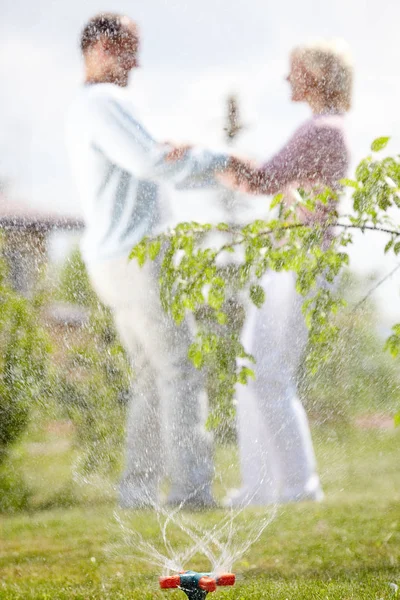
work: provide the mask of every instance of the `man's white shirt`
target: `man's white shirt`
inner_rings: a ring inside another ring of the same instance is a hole
[[[167,144],[159,144],[141,124],[125,89],[112,84],[95,84],[82,86],[69,110],[66,125],[66,141],[73,173],[81,199],[86,227],[81,246],[83,257],[86,262],[95,262],[128,255],[133,246],[145,236],[157,232],[161,222],[159,183],[170,182],[178,189],[190,189],[217,186],[214,176],[215,172],[223,170],[227,164],[228,156],[204,151],[188,150],[178,161],[167,161],[166,157],[172,148]]]

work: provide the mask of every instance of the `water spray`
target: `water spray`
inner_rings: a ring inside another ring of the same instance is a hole
[[[226,573],[216,576],[211,573],[200,573],[188,570],[176,575],[160,577],[159,581],[161,589],[166,589],[179,588],[186,594],[189,600],[204,600],[209,592],[214,592],[218,586],[232,586],[235,582],[235,575],[231,573]]]

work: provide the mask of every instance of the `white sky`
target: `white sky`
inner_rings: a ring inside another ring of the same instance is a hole
[[[132,97],[147,126],[160,139],[197,142],[210,147],[221,147],[225,96],[234,90],[240,97],[243,119],[249,127],[239,140],[235,151],[257,158],[266,158],[277,149],[308,114],[306,107],[290,104],[288,87],[285,81],[288,54],[292,46],[311,37],[344,37],[352,47],[356,73],[354,107],[349,119],[349,132],[354,161],[362,158],[375,136],[393,135],[392,152],[399,150],[400,48],[398,37],[400,3],[393,0],[337,0],[333,1],[301,0],[201,0],[149,0],[101,2],[97,0],[2,0],[2,18],[0,22],[0,76],[3,84],[0,102],[0,175],[12,179],[14,196],[62,211],[79,213],[79,202],[69,175],[63,143],[63,119],[71,98],[82,77],[77,41],[81,27],[90,16],[102,10],[124,12],[139,22],[143,39],[141,69],[134,74],[131,84]],[[355,266],[365,272],[379,267],[388,272],[394,263],[382,265],[374,237],[366,242],[358,244],[352,254]],[[179,218],[207,218],[207,202],[202,198],[185,197],[179,204]],[[387,316],[399,318],[397,284],[383,287],[381,294]]]

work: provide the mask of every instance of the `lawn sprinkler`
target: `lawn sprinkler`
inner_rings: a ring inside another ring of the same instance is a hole
[[[160,587],[163,589],[180,588],[186,594],[189,600],[204,600],[208,593],[216,591],[217,586],[232,586],[235,582],[235,575],[231,573],[227,573],[215,576],[211,573],[199,573],[189,570],[176,575],[160,577]]]

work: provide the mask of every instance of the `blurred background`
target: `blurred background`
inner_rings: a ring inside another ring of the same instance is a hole
[[[291,47],[311,38],[342,37],[349,43],[354,57],[355,73],[354,105],[348,119],[353,168],[369,151],[371,141],[380,135],[393,137],[388,151],[395,154],[400,146],[398,106],[400,95],[400,45],[397,41],[400,5],[389,0],[336,0],[322,5],[314,0],[272,2],[267,0],[185,0],[101,1],[4,0],[0,30],[0,76],[3,83],[0,101],[0,200],[1,244],[6,261],[0,265],[0,287],[8,292],[0,330],[0,372],[14,375],[0,380],[0,510],[74,505],[82,500],[111,499],[120,466],[129,371],[125,355],[116,338],[108,311],[99,305],[90,288],[77,247],[82,209],[69,172],[64,143],[64,119],[68,106],[84,76],[77,42],[84,23],[94,14],[106,9],[126,13],[138,22],[142,35],[141,69],[134,72],[129,90],[143,122],[157,139],[198,144],[215,149],[225,149],[262,161],[272,155],[308,115],[307,107],[291,103],[286,78]],[[374,468],[390,492],[397,482],[388,476],[398,466],[392,416],[398,407],[400,377],[397,363],[383,352],[383,340],[393,322],[400,321],[399,270],[378,289],[356,314],[351,309],[379,279],[396,267],[396,258],[382,258],[382,241],[377,234],[359,237],[351,252],[351,271],[342,282],[350,309],[339,317],[343,332],[332,361],[312,379],[303,378],[303,398],[313,422],[318,458],[328,495],[352,488],[362,496],[370,484],[371,462],[380,447],[388,451],[391,461],[386,472],[378,461]],[[218,194],[198,192],[176,194],[169,190],[173,208],[170,224],[185,220],[214,221],[225,219]],[[231,146],[226,139],[228,97],[236,96],[243,130]],[[267,214],[268,199],[250,198],[250,217]],[[235,441],[231,423],[226,442]],[[14,295],[3,275],[7,272],[11,281]],[[332,427],[328,436],[321,427]],[[224,448],[219,461],[224,464]]]

